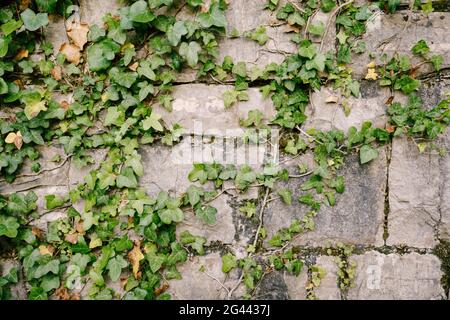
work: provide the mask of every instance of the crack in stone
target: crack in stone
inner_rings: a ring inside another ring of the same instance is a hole
[[[383,239],[385,246],[387,240],[389,236],[389,227],[388,229],[389,221],[390,206],[389,193],[389,179],[390,167],[392,155],[392,141],[388,144],[387,148],[386,161],[387,166],[386,171],[386,183],[385,190],[384,211],[383,232]]]

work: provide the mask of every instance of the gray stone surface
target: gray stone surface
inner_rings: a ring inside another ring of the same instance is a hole
[[[336,205],[332,207],[322,204],[321,208],[314,220],[316,225],[314,231],[308,232],[297,239],[295,243],[319,246],[326,245],[329,241],[333,242],[340,241],[349,243],[373,245],[383,245],[383,238],[384,200],[387,164],[385,151],[381,147],[379,157],[371,163],[360,166],[357,156],[351,156],[345,161],[345,165],[339,174],[345,176],[345,193],[336,195]],[[293,204],[289,206],[283,203],[280,199],[270,202],[265,210],[264,223],[268,233],[268,240],[278,230],[289,225],[293,219],[301,219],[310,208],[297,202],[298,197],[303,193],[300,189],[301,184],[305,182],[307,178],[290,179],[288,183],[280,183],[278,188],[289,188],[293,193]]]
[[[338,279],[338,267],[335,262],[335,257],[327,256],[321,256],[317,258],[316,264],[325,269],[326,270],[326,274],[318,287],[314,288],[314,292],[317,298],[321,300],[341,300],[341,294],[337,283]]]
[[[297,277],[293,275],[286,272],[283,274],[283,278],[288,290],[289,299],[294,300],[305,300],[307,295],[306,287],[308,280],[307,266],[304,266],[299,276]]]
[[[67,186],[68,180],[68,168],[69,170],[68,161],[64,162],[66,156],[61,146],[55,144],[55,145],[37,147],[42,155],[37,161],[41,164],[41,168],[39,172],[35,173],[31,171],[32,162],[27,160],[24,164],[21,174],[15,180],[14,184],[10,184],[1,179],[0,182],[0,191],[5,194],[15,192],[32,190],[36,188],[47,187]],[[58,163],[51,161],[55,155],[60,155],[61,161]]]
[[[58,53],[60,48],[63,43],[68,42],[68,37],[66,31],[65,23],[63,18],[57,15],[49,15],[49,24],[43,28],[46,41],[50,42],[53,46],[54,55]]]
[[[440,215],[439,211],[440,195],[439,191],[441,174],[439,168],[439,155],[420,155],[417,147],[411,139],[403,138],[396,138],[393,143],[391,161],[389,171],[389,202],[390,210],[388,220],[388,224],[389,236],[386,242],[389,245],[395,245],[406,244],[418,247],[432,247],[436,244],[435,231],[435,227],[439,220]]]
[[[355,54],[352,57],[352,62],[350,66],[354,72],[354,76],[358,78],[363,78],[367,72],[367,65],[371,60],[368,54],[376,52],[377,59],[377,63],[380,63],[379,57],[385,52],[390,58],[395,53],[410,55],[412,65],[417,64],[420,60],[411,53],[412,46],[420,40],[425,40],[428,44],[430,48],[430,56],[436,54],[441,54],[444,59],[443,67],[450,66],[450,60],[448,36],[450,32],[450,26],[448,22],[450,18],[450,13],[438,12],[433,12],[427,15],[420,13],[413,13],[411,16],[411,22],[405,30],[407,12],[404,11],[393,14],[387,15],[381,12],[374,15],[366,24],[367,28],[366,34],[362,36],[362,40],[366,42],[366,49],[365,53],[359,55]],[[421,74],[432,71],[431,66],[425,65],[418,69],[417,74]]]
[[[448,180],[450,173],[450,164],[448,152],[450,145],[450,131],[448,130],[435,142],[438,147],[443,147],[447,149],[445,156],[439,156],[435,150],[431,151],[428,149],[421,155],[416,144],[412,139],[402,138],[396,138],[393,143],[392,156],[389,171],[389,196],[390,210],[388,222],[389,236],[386,243],[392,245],[407,244],[413,246],[430,248],[437,244],[438,238],[448,240],[450,239],[450,187]],[[450,88],[449,80],[432,81],[423,85],[419,93],[425,108],[431,108],[437,105],[444,97],[445,92]]]
[[[176,123],[180,124],[189,133],[202,132],[207,130],[212,134],[226,134],[229,136],[239,136],[243,131],[239,124],[239,118],[247,118],[249,110],[257,109],[265,114],[265,122],[271,119],[275,113],[274,107],[270,98],[264,99],[258,88],[251,88],[247,90],[249,100],[237,102],[228,109],[225,108],[223,100],[223,93],[234,88],[234,86],[196,84],[190,84],[175,86],[173,92],[172,112],[170,112],[160,106],[154,106],[156,112],[162,115],[162,118],[167,125],[172,126]]]
[[[89,25],[97,24],[98,26],[102,26],[103,22],[102,18],[108,13],[114,15],[117,11],[123,4],[121,6],[120,0],[110,0],[106,1],[102,0],[81,0],[77,2],[79,2],[80,10],[80,14],[81,22],[85,22]]]
[[[204,236],[207,240],[207,244],[214,241],[219,241],[225,244],[230,244],[234,242],[236,231],[233,221],[232,213],[232,209],[226,201],[230,201],[229,197],[221,196],[209,204],[217,209],[216,222],[214,225],[208,225],[198,219],[192,211],[188,212],[185,212],[185,218],[183,222],[181,222],[177,228],[177,235],[186,230],[187,230],[193,234],[199,236]]]
[[[358,98],[353,97],[345,98],[338,92],[329,87],[322,87],[320,91],[313,91],[307,111],[308,118],[305,124],[305,128],[314,128],[322,130],[340,129],[346,132],[352,125],[359,129],[364,121],[371,121],[374,127],[384,128],[387,120],[385,112],[385,103],[391,94],[389,90],[385,88],[381,88],[373,82],[364,81],[361,85],[362,96]],[[343,103],[346,103],[350,109],[350,113],[345,115]],[[338,99],[336,103],[327,103],[327,99],[336,98]]]
[[[191,258],[188,262],[178,267],[179,272],[184,276],[181,280],[170,280],[167,292],[171,294],[172,298],[177,300],[190,299],[195,300],[224,299],[227,297],[227,293],[220,283],[229,288],[235,288],[239,276],[236,272],[231,271],[228,277],[221,271],[222,263],[220,254],[215,252],[204,256],[195,257]],[[236,297],[243,293],[241,288],[235,291]],[[204,268],[204,273],[199,269]],[[211,277],[217,278],[217,281]]]
[[[440,262],[438,258],[430,254],[421,255],[414,253],[402,255],[393,254],[385,255],[376,251],[371,251],[364,254],[351,257],[357,263],[357,267],[355,281],[355,287],[350,289],[348,295],[348,299],[415,299],[420,300],[443,299],[445,295],[440,283],[442,273],[440,269]]]

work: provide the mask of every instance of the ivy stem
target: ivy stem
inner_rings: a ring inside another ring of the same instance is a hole
[[[353,3],[354,0],[350,0],[338,6],[331,14],[328,19],[324,34],[323,35],[320,45],[319,52],[321,52],[323,47],[324,41],[327,35],[331,25],[331,22],[334,16],[344,7],[352,3]]]

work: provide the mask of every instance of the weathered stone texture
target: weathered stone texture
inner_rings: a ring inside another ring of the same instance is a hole
[[[440,269],[440,262],[438,258],[430,254],[421,255],[414,253],[402,255],[392,254],[386,255],[375,251],[371,251],[364,254],[351,257],[357,264],[355,283],[355,287],[350,289],[348,295],[348,299],[415,299],[419,300],[444,299],[445,295],[440,283],[442,273]]]
[[[112,15],[116,14],[119,8],[123,6],[120,0],[110,0],[106,1],[102,0],[80,0],[79,2],[80,10],[80,14],[81,22],[84,22],[90,25],[96,24],[101,27],[103,23],[103,18],[106,14],[111,13]]]
[[[380,149],[380,154],[378,158],[369,164],[360,166],[358,157],[351,156],[346,160],[345,164],[339,174],[345,176],[345,193],[336,195],[336,205],[332,207],[322,204],[320,211],[314,219],[316,224],[315,230],[304,234],[296,240],[295,244],[305,244],[317,246],[326,245],[328,241],[334,242],[339,241],[358,244],[383,245],[384,196],[386,180],[386,155],[384,149]],[[306,180],[296,179],[290,179],[288,183],[279,183],[279,188],[289,188],[293,193],[293,204],[289,206],[285,204],[279,199],[270,202],[267,207],[264,218],[266,228],[268,232],[268,240],[278,230],[289,225],[293,219],[301,219],[310,208],[298,203],[297,199],[301,195],[300,186]]]
[[[325,269],[326,273],[325,278],[322,279],[320,285],[314,289],[315,296],[321,300],[341,300],[341,294],[338,285],[338,278],[337,274],[338,270],[338,267],[335,262],[335,257],[327,256],[321,256],[317,258],[316,264]]]
[[[420,13],[411,13],[410,22],[405,21],[408,15],[407,11],[387,15],[378,10],[376,13],[366,24],[367,32],[362,36],[362,40],[366,42],[366,51],[361,55],[353,54],[351,66],[357,78],[363,78],[367,72],[367,65],[371,60],[368,54],[375,53],[377,63],[381,64],[380,57],[385,52],[390,58],[395,52],[410,56],[412,65],[414,65],[421,61],[419,58],[413,56],[411,49],[415,43],[422,39],[426,41],[430,48],[430,55],[441,54],[444,59],[443,67],[450,66],[450,59],[448,37],[450,33],[450,25],[448,22],[450,18],[450,13],[438,12],[433,12],[427,15]],[[422,74],[433,70],[430,65],[424,65],[418,69],[417,74]]]
[[[322,87],[320,91],[313,92],[306,113],[308,118],[305,124],[305,128],[315,128],[319,130],[324,130],[339,129],[347,132],[350,127],[354,126],[359,129],[364,121],[371,121],[374,127],[384,128],[387,120],[385,103],[391,94],[388,89],[379,87],[374,83],[365,81],[361,85],[362,96],[358,98],[353,97],[345,98],[329,87]],[[332,97],[338,97],[337,103],[327,103],[326,100]],[[346,103],[350,109],[350,113],[346,116],[343,103]]]
[[[185,213],[185,219],[177,228],[177,235],[186,230],[187,230],[193,234],[207,238],[207,244],[214,241],[219,241],[225,244],[231,244],[234,240],[236,231],[233,223],[232,208],[227,203],[228,197],[224,196],[216,199],[209,204],[218,209],[216,217],[216,223],[213,225],[208,225],[197,218],[193,212],[189,212]]]
[[[409,138],[396,138],[393,143],[392,150],[392,156],[389,171],[389,204],[390,210],[388,218],[388,228],[389,236],[386,241],[388,245],[396,245],[405,244],[418,247],[433,247],[436,243],[434,229],[439,220],[439,210],[440,196],[439,187],[440,183],[439,156],[420,154],[416,145]]]
[[[288,290],[289,299],[294,300],[305,300],[307,295],[306,287],[308,280],[307,266],[304,266],[299,276],[297,277],[293,275],[286,272],[283,274],[283,278]]]
[[[178,267],[179,272],[181,273],[183,278],[180,280],[169,280],[169,288],[167,292],[171,294],[173,299],[179,300],[184,299],[200,300],[219,299],[225,299],[227,296],[227,292],[218,281],[219,281],[228,288],[235,288],[239,275],[232,270],[228,276],[221,271],[221,255],[218,253],[211,253],[207,255],[191,258],[188,262]],[[233,296],[243,295],[242,288],[238,288]],[[204,268],[204,272],[199,270]],[[211,277],[217,278],[217,281]]]
[[[450,186],[448,180],[450,173],[450,164],[448,152],[450,145],[450,133],[448,129],[436,142],[437,146],[446,148],[447,152],[442,156],[438,155],[436,151],[428,149],[421,155],[415,142],[410,138],[395,138],[392,145],[392,153],[389,171],[389,204],[390,210],[388,218],[388,226],[389,236],[386,241],[388,245],[406,245],[431,248],[437,244],[438,238],[448,240],[450,239]],[[425,108],[431,108],[437,105],[444,97],[445,92],[449,89],[450,85],[447,80],[432,82],[425,84],[418,93],[422,100]]]
[[[228,90],[232,90],[234,86],[195,84],[175,86],[172,94],[174,99],[172,103],[173,112],[169,112],[160,106],[155,106],[155,110],[162,115],[163,120],[167,125],[171,126],[178,122],[185,129],[187,133],[200,133],[204,132],[212,134],[218,134],[232,136],[239,136],[243,131],[239,124],[239,119],[248,117],[248,111],[256,109],[264,113],[265,123],[273,117],[275,113],[274,107],[270,98],[264,99],[258,88],[251,88],[247,90],[249,100],[237,102],[227,110],[224,105],[223,94]]]

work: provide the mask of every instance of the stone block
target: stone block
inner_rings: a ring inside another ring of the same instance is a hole
[[[419,150],[412,140],[405,137],[393,139],[392,154],[389,169],[389,204],[390,210],[388,218],[388,231],[389,235],[386,242],[389,245],[405,245],[430,248],[437,244],[435,236],[435,228],[440,218],[439,206],[440,202],[440,180],[442,176],[440,169],[440,157],[436,155],[419,154]]]
[[[350,258],[357,263],[355,282],[355,287],[350,289],[348,295],[348,299],[374,300],[379,299],[394,300],[406,300],[410,299],[421,300],[426,300],[445,299],[445,293],[441,286],[441,282],[442,273],[440,267],[440,262],[438,258],[430,254],[420,255],[416,253],[411,253],[403,255],[393,254],[386,255],[375,251],[371,251],[361,255],[357,255]]]
[[[293,243],[303,245],[323,246],[327,244],[340,241],[345,243],[375,245],[383,245],[384,200],[385,196],[387,163],[385,149],[381,148],[379,157],[368,164],[360,165],[359,158],[355,155],[349,156],[338,174],[344,176],[345,182],[345,193],[336,195],[336,204],[332,208],[323,203],[315,219],[315,230],[305,233]],[[267,205],[264,215],[264,225],[267,231],[269,240],[277,230],[290,225],[293,219],[301,219],[310,209],[296,200],[304,193],[299,188],[309,177],[297,179],[291,179],[286,183],[279,183],[277,188],[289,188],[293,193],[293,202],[291,206],[285,205],[280,198],[271,202]]]
[[[167,292],[171,294],[173,300],[183,300],[187,299],[198,300],[215,300],[226,299],[227,292],[218,281],[228,288],[234,288],[240,275],[232,270],[228,276],[220,270],[222,266],[221,255],[215,252],[202,256],[195,256],[185,263],[177,267],[182,276],[182,280],[170,280]],[[234,297],[239,297],[243,292],[239,288],[235,293]],[[204,269],[204,273],[199,269]],[[217,278],[217,281],[211,277]]]
[[[355,126],[359,130],[364,121],[371,121],[374,127],[384,128],[387,122],[385,101],[391,96],[390,91],[386,88],[380,87],[375,83],[364,81],[361,85],[361,97],[357,98],[353,97],[345,98],[331,88],[327,87],[322,87],[320,91],[314,91],[310,99],[310,103],[306,112],[308,118],[304,126],[307,128],[315,128],[319,130],[325,130],[338,129],[342,130],[346,133],[351,126]],[[334,97],[338,99],[337,103],[327,103],[327,98]],[[346,115],[344,109],[343,103],[347,103],[350,109],[350,113]]]
[[[354,54],[352,57],[352,62],[350,66],[353,69],[355,78],[364,78],[367,72],[367,65],[371,60],[369,56],[370,53],[376,53],[377,58],[376,62],[381,64],[380,57],[384,53],[390,57],[396,52],[399,54],[410,56],[412,65],[415,65],[421,61],[419,58],[413,56],[411,49],[419,40],[425,40],[430,48],[429,56],[441,54],[444,58],[443,67],[450,66],[450,45],[448,42],[448,36],[450,29],[448,22],[450,18],[450,13],[446,12],[433,12],[427,15],[420,13],[413,13],[405,30],[405,28],[408,12],[404,11],[387,15],[379,11],[366,23],[367,32],[362,36],[362,40],[366,42],[366,51],[362,54]],[[431,65],[424,65],[417,70],[417,75],[423,74],[433,70]]]
[[[325,269],[326,270],[326,274],[318,287],[314,288],[314,292],[317,298],[321,300],[341,300],[341,295],[340,290],[338,286],[338,277],[337,273],[338,271],[338,267],[334,261],[335,257],[329,256],[321,256],[317,258],[316,264]]]

